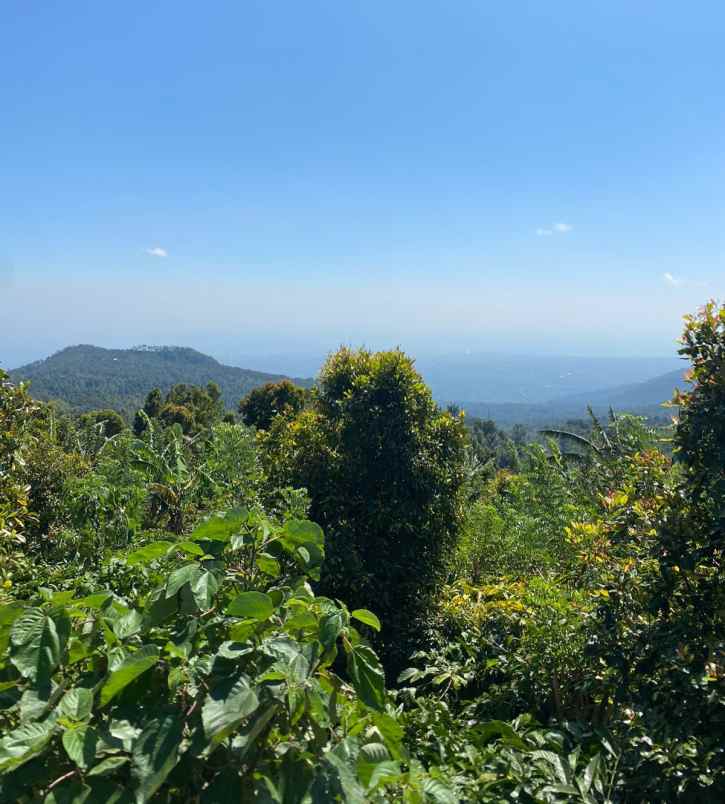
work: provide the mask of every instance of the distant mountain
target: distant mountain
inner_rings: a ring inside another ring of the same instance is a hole
[[[588,404],[597,409],[612,407],[618,410],[634,410],[647,408],[658,407],[663,403],[672,399],[674,388],[685,388],[684,375],[686,370],[680,369],[653,378],[644,382],[629,384],[613,388],[567,396],[556,402],[566,405],[577,404],[586,406]]]
[[[130,349],[106,349],[88,345],[79,345],[66,348],[47,358],[18,368],[9,373],[14,381],[26,380],[31,382],[30,392],[35,398],[43,400],[57,399],[65,402],[74,408],[84,410],[110,407],[132,413],[142,405],[146,395],[152,388],[158,387],[164,392],[177,383],[205,385],[212,380],[221,387],[223,400],[228,408],[235,408],[240,398],[257,386],[284,379],[283,375],[271,374],[223,365],[213,358],[190,348],[178,347],[137,347]],[[309,388],[312,380],[293,378],[294,382]]]
[[[666,373],[643,382],[629,384],[556,398],[544,403],[531,404],[490,402],[463,402],[459,404],[469,415],[493,419],[503,426],[518,423],[540,426],[557,423],[569,419],[586,417],[588,405],[598,415],[606,415],[610,407],[617,412],[626,412],[649,417],[666,417],[670,415],[663,404],[671,399],[675,388],[685,388],[684,369]]]
[[[435,398],[443,403],[459,400],[474,402],[548,404],[553,400],[579,394],[587,394],[593,389],[613,388],[646,381],[677,369],[683,362],[677,358],[601,357],[588,357],[488,354],[475,352],[470,354],[455,354],[433,357],[421,355],[416,361],[416,366],[431,389]]]

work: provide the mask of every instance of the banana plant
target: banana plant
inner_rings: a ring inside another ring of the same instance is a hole
[[[144,412],[140,411],[147,421],[146,437],[136,439],[133,445],[134,465],[142,471],[147,479],[148,503],[148,527],[163,525],[174,534],[182,533],[197,490],[202,480],[211,482],[203,467],[194,461],[189,449],[194,440],[185,436],[178,425],[168,428],[160,434],[156,433],[152,421]]]

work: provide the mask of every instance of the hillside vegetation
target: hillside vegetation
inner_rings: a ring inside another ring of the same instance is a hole
[[[154,388],[167,392],[173,385],[182,383],[206,386],[208,382],[214,382],[220,387],[223,401],[228,408],[236,407],[239,399],[251,390],[266,383],[282,380],[282,376],[223,365],[211,357],[189,348],[177,347],[142,347],[131,349],[107,349],[86,345],[79,345],[66,348],[46,359],[23,366],[9,373],[14,382],[31,381],[32,396],[40,400],[60,400],[75,409],[84,410],[113,408],[132,415],[142,405],[146,394]],[[305,387],[311,384],[310,380],[296,379],[296,383]]]
[[[484,420],[467,427],[463,413],[439,408],[407,354],[342,349],[328,359],[312,391],[272,382],[237,401],[245,424],[226,413],[215,383],[150,391],[130,427],[110,410],[63,416],[0,373],[0,801],[25,803],[124,804],[152,802],[319,804],[334,802],[590,804],[725,801],[725,308],[711,303],[686,321],[681,352],[692,370],[669,443],[637,417],[611,415],[582,432],[554,433],[546,443],[527,443],[522,428],[508,436]]]

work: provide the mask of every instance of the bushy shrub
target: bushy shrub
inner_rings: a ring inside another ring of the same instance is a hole
[[[0,673],[1,681],[0,798],[5,801],[88,802],[205,801],[384,801],[387,789],[408,790],[411,801],[453,801],[447,790],[416,767],[406,768],[401,728],[386,698],[382,667],[352,623],[379,629],[377,618],[368,611],[354,611],[312,594],[305,576],[317,577],[324,554],[322,531],[310,522],[293,520],[280,527],[259,515],[240,510],[206,520],[186,540],[153,540],[125,554],[124,563],[156,584],[136,600],[100,588],[88,595],[42,589],[29,601],[0,607]],[[339,649],[346,656],[348,683],[331,669]]]
[[[438,613],[433,623],[433,649],[417,654],[414,667],[402,674],[401,681],[412,681],[430,691],[447,691],[456,699],[477,702],[478,717],[509,719],[528,712],[543,721],[586,720],[599,723],[601,719],[602,690],[596,683],[597,670],[586,658],[587,623],[593,613],[596,602],[585,594],[568,589],[555,581],[533,576],[525,580],[502,579],[483,586],[474,586],[462,580],[442,589],[438,603]]]

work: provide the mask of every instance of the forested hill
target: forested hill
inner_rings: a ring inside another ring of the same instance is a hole
[[[206,385],[210,380],[220,385],[225,406],[235,407],[241,397],[260,384],[282,380],[283,376],[223,365],[213,358],[190,348],[178,347],[138,347],[126,350],[101,348],[89,345],[79,345],[66,348],[47,358],[18,368],[10,372],[13,381],[31,380],[31,393],[35,398],[43,400],[62,400],[74,408],[86,410],[110,407],[131,413],[141,406],[148,391],[156,387],[166,392],[176,383]],[[312,380],[294,378],[295,383],[307,387],[311,385]]]

